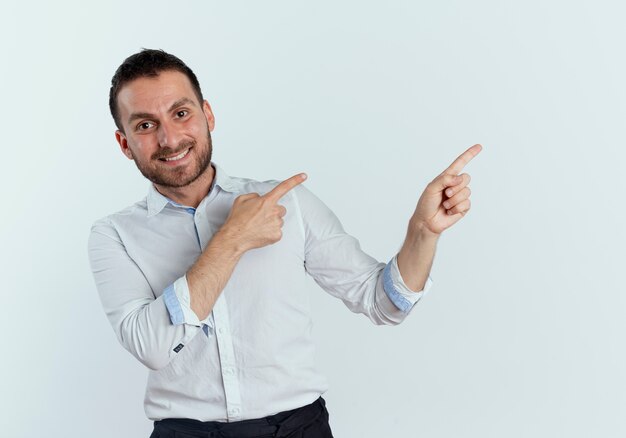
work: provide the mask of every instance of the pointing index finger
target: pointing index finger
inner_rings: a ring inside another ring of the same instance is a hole
[[[269,192],[264,195],[264,197],[275,202],[277,202],[288,192],[295,187],[303,182],[308,176],[304,173],[300,173],[289,178],[283,181],[276,186]]]
[[[444,173],[455,174],[459,174],[468,163],[482,150],[482,146],[479,144],[475,144],[463,153],[448,167]]]

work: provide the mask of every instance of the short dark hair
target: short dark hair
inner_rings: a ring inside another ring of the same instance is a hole
[[[200,86],[197,78],[193,71],[181,60],[177,57],[162,50],[148,49],[144,48],[139,52],[132,55],[125,59],[116,71],[111,81],[111,87],[109,95],[109,105],[111,114],[118,129],[123,132],[123,126],[120,119],[119,110],[117,103],[117,99],[119,92],[124,85],[140,77],[155,77],[164,71],[178,71],[186,75],[189,80],[200,103],[202,103],[203,98]]]

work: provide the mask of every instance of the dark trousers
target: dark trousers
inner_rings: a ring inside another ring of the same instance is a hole
[[[326,408],[324,399],[321,397],[311,404],[303,407],[269,416],[265,418],[226,423],[222,422],[204,422],[188,419],[166,419],[154,422],[154,430],[149,438],[268,438],[272,437],[293,438],[333,438],[328,421],[329,416]]]

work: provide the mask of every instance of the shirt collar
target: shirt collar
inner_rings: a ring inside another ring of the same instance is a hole
[[[214,178],[210,189],[207,195],[211,194],[216,186],[225,191],[233,193],[240,193],[242,190],[242,185],[240,181],[231,177],[224,172],[223,169],[213,162],[211,164],[215,170]],[[151,182],[147,196],[147,200],[148,218],[161,212],[168,203],[174,204],[174,202],[159,192]]]
[[[242,192],[243,188],[243,184],[239,179],[231,177],[223,171],[223,169],[216,164],[212,163],[215,169],[214,181],[214,185],[218,186],[222,189],[229,192],[234,193],[238,193]]]

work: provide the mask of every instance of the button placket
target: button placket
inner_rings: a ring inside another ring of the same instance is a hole
[[[204,216],[198,211],[194,217],[194,222],[196,229],[200,246],[202,251],[204,251],[208,243],[213,236],[213,232],[208,222]]]
[[[234,352],[229,321],[226,297],[223,292],[216,302],[213,310],[214,320],[216,328],[218,349],[220,357],[221,373],[224,386],[228,421],[235,421],[241,418],[241,398],[234,357]]]

